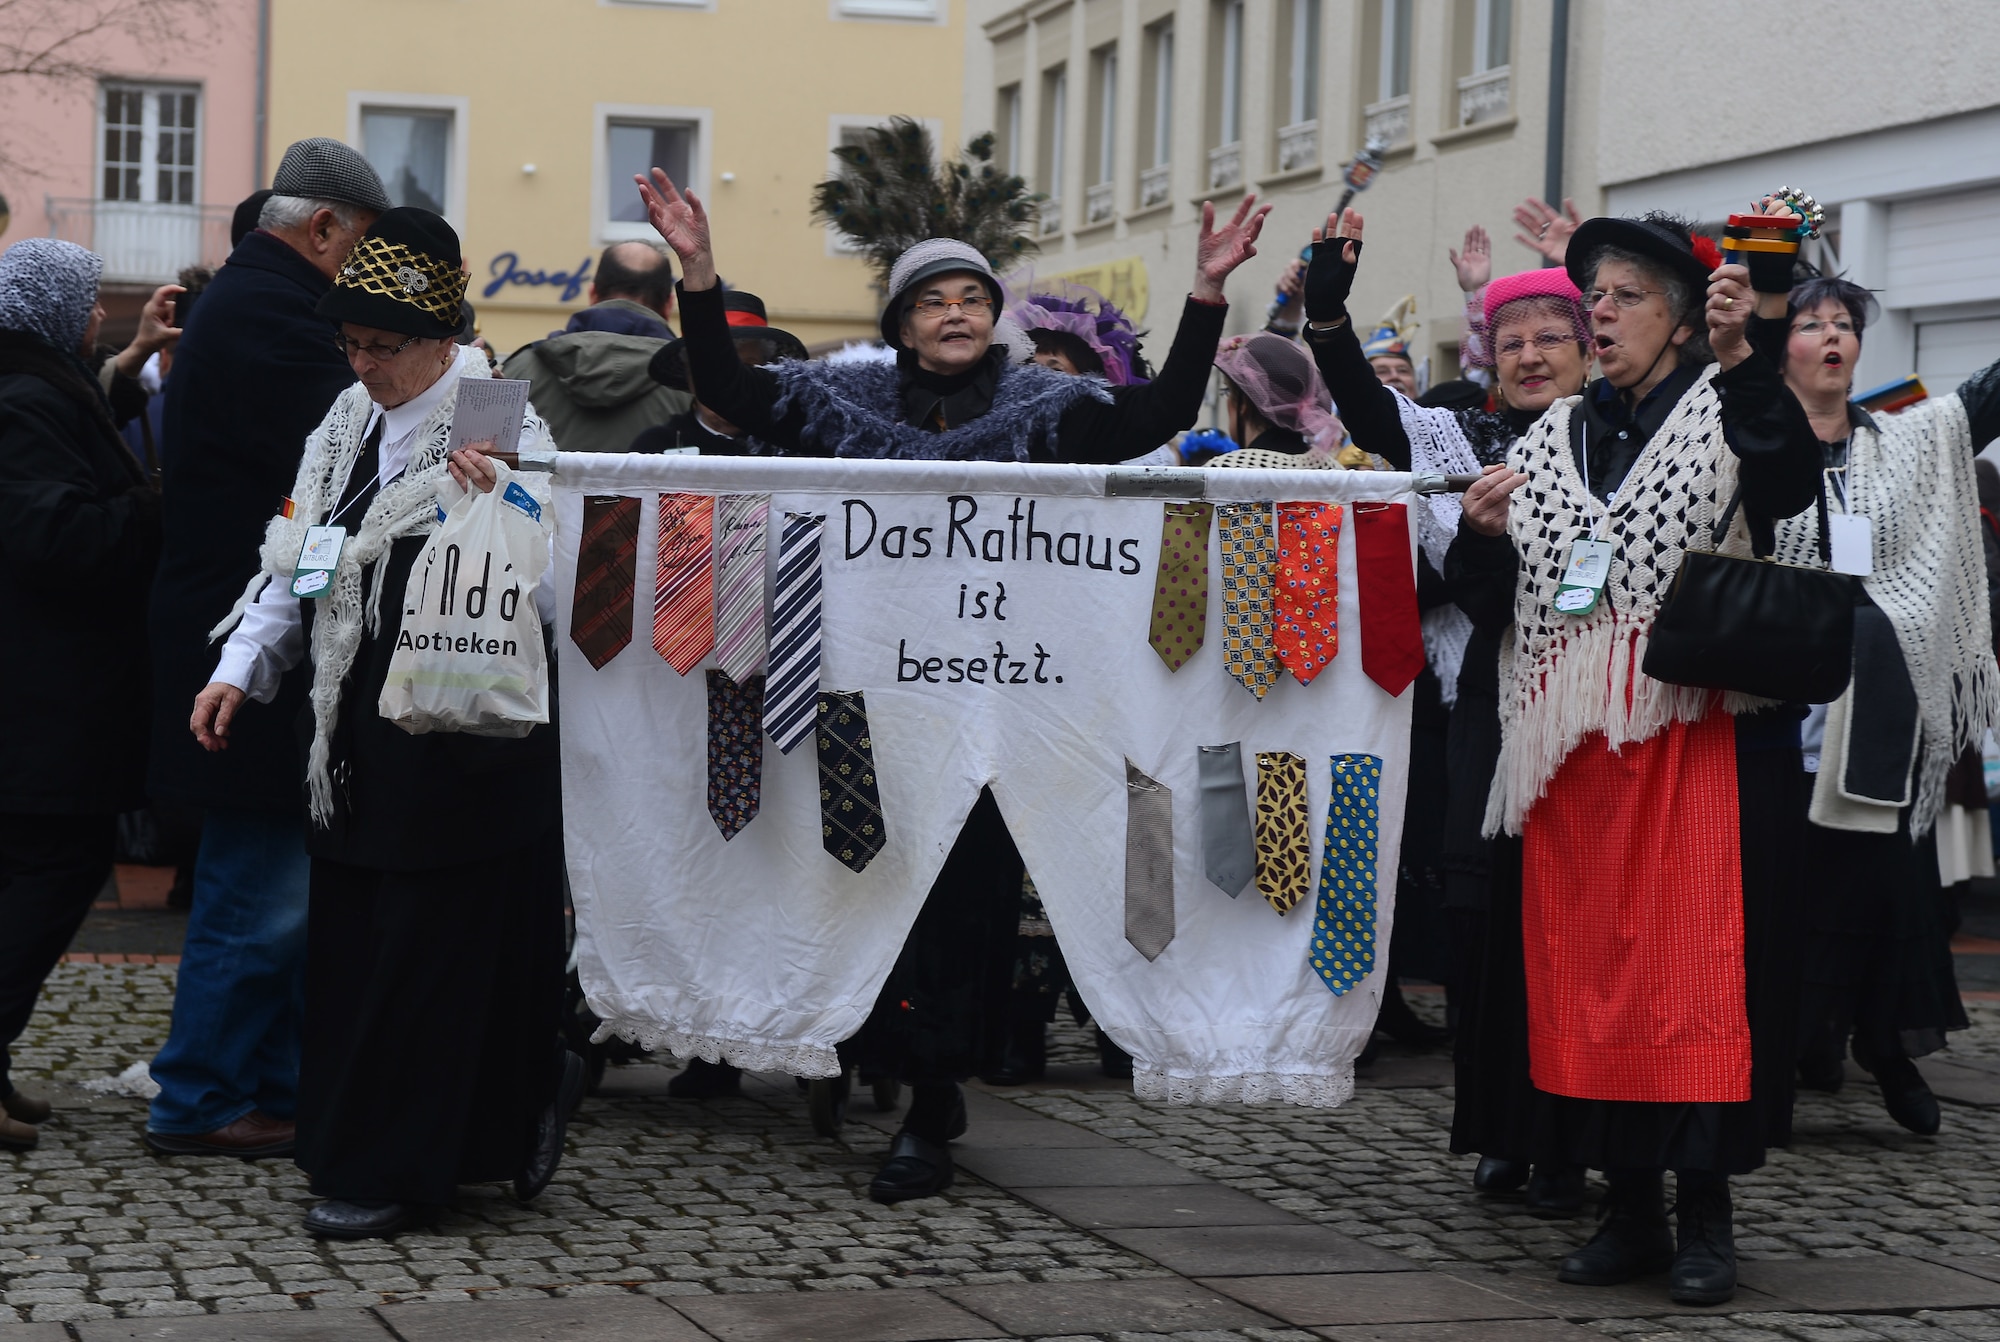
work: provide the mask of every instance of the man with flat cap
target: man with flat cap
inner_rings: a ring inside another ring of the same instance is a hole
[[[390,202],[372,166],[344,143],[321,137],[289,146],[256,215],[257,227],[241,238],[187,320],[165,396],[162,430],[164,545],[148,617],[154,658],[150,791],[155,798],[206,813],[171,1030],[151,1070],[162,1091],[152,1102],[145,1140],[159,1152],[250,1157],[290,1155],[293,1148],[306,916],[307,863],[294,722],[304,702],[304,677],[286,676],[269,703],[253,706],[235,723],[227,753],[205,753],[187,735],[187,707],[215,667],[210,635],[256,570],[256,545],[292,485],[307,435],[354,376],[334,343],[334,326],[314,310],[358,239]]]
[[[494,467],[475,450],[446,454],[461,380],[491,377],[483,353],[454,343],[470,326],[458,236],[440,216],[401,206],[384,213],[354,249],[316,310],[340,324],[337,338],[359,383],[339,395],[309,440],[286,514],[269,522],[258,575],[240,599],[212,681],[195,699],[190,727],[205,750],[230,749],[245,700],[269,701],[286,671],[309,660],[312,685],[300,735],[311,740],[306,763],[310,902],[297,1158],[322,1201],[305,1219],[311,1234],[348,1239],[389,1236],[451,1199],[458,1184],[512,1179],[522,1201],[542,1191],[560,1158],[566,1118],[582,1090],[583,1064],[559,1044],[564,948],[557,738],[553,721],[517,738],[406,732],[378,712],[415,562],[458,489],[492,487]],[[314,589],[292,580],[308,530],[334,539],[331,578]],[[555,606],[549,576],[515,598],[529,637],[541,636]],[[546,425],[529,409],[521,429],[521,448],[550,446]]]

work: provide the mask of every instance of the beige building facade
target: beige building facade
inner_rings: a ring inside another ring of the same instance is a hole
[[[722,275],[766,299],[772,321],[811,343],[873,333],[879,305],[866,268],[809,219],[811,188],[829,171],[831,148],[856,129],[901,113],[924,120],[947,149],[959,132],[964,0],[355,0],[339,6],[272,0],[269,161],[294,139],[327,134],[357,146],[376,166],[395,201],[437,209],[459,229],[473,273],[471,291],[483,332],[504,352],[547,334],[585,303],[596,256],[609,242],[651,235],[629,177],[656,164],[694,188],[709,206]]]
[[[1008,161],[1051,199],[1043,218],[1041,272],[1085,270],[1150,291],[1148,350],[1162,355],[1192,274],[1201,203],[1227,213],[1248,190],[1274,205],[1257,257],[1230,282],[1232,332],[1261,327],[1283,263],[1301,249],[1342,193],[1342,171],[1372,132],[1389,145],[1383,169],[1354,205],[1367,216],[1367,247],[1352,307],[1359,322],[1368,322],[1413,293],[1423,325],[1415,340],[1436,381],[1455,376],[1462,299],[1447,252],[1475,222],[1492,232],[1496,276],[1538,265],[1536,254],[1512,241],[1514,205],[1554,185],[1594,210],[1601,6],[1544,0],[1009,0],[968,0],[964,121],[969,131],[995,128]],[[1551,141],[1552,65],[1561,46],[1559,137]]]

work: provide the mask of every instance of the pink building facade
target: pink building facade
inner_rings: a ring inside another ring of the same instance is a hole
[[[90,247],[106,259],[103,294],[114,328],[132,323],[145,294],[189,264],[217,265],[227,254],[229,217],[236,203],[263,184],[274,165],[260,162],[260,87],[269,0],[214,0],[205,15],[196,6],[176,25],[199,24],[167,35],[111,32],[78,50],[97,75],[58,83],[0,82],[0,191],[12,209],[0,250],[28,236],[56,236]]]

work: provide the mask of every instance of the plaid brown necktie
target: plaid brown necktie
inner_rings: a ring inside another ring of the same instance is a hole
[[[594,496],[585,498],[571,620],[571,638],[594,668],[601,669],[632,641],[636,571],[636,552],[640,518],[640,499],[626,496]]]

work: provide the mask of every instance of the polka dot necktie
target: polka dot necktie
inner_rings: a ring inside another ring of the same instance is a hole
[[[1344,995],[1364,979],[1374,967],[1377,865],[1382,759],[1369,754],[1345,754],[1331,757],[1332,784],[1310,954],[1312,967],[1335,995]]]
[[[1336,504],[1294,502],[1277,504],[1277,575],[1274,587],[1276,628],[1274,638],[1279,662],[1305,686],[1337,655],[1337,594],[1338,548],[1342,509]]]
[[[1208,534],[1214,506],[1203,502],[1166,503],[1149,637],[1152,646],[1170,671],[1178,671],[1204,642],[1208,592]]]

